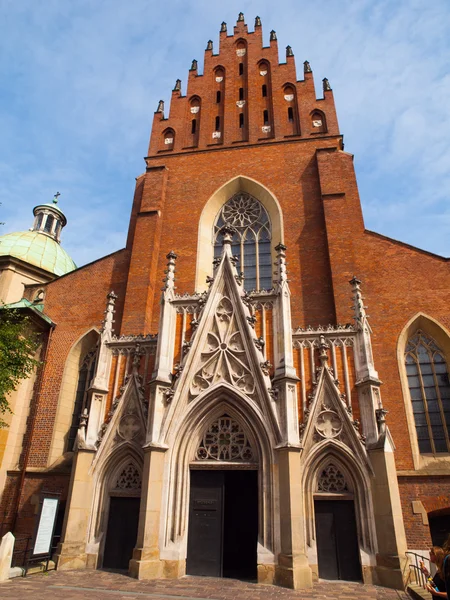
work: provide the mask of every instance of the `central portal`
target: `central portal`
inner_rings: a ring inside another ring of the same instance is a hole
[[[187,560],[186,573],[192,575],[236,578],[256,581],[257,575],[258,502],[258,472],[254,470],[191,470],[191,477]]]

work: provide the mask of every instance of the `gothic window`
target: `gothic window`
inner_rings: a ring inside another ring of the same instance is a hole
[[[248,439],[240,424],[225,414],[214,422],[210,426],[204,434],[196,453],[196,460],[236,461],[253,462],[254,459],[252,450]]]
[[[122,491],[141,490],[141,476],[140,472],[133,462],[131,462],[126,466],[125,466],[118,477],[113,490]]]
[[[317,486],[317,492],[334,493],[344,493],[349,491],[348,485],[342,472],[333,464],[330,464],[322,470],[318,479]]]
[[[233,226],[236,230],[233,237],[232,248],[232,254],[238,256],[237,270],[244,272],[244,287],[247,291],[254,290],[268,289],[272,288],[271,243],[271,223],[267,212],[260,202],[247,193],[239,192],[225,203],[218,215],[214,231],[214,251],[216,257],[221,255],[222,241],[219,230],[226,224]]]
[[[405,354],[406,370],[420,453],[438,453],[450,451],[449,435],[450,423],[450,386],[448,369],[443,353],[433,340],[419,329],[408,341]]]
[[[89,409],[87,402],[88,390],[94,377],[97,357],[97,347],[88,353],[84,358],[79,371],[78,381],[73,412],[72,417],[71,426],[69,430],[66,447],[66,451],[72,451],[79,426],[80,418],[85,408]]]

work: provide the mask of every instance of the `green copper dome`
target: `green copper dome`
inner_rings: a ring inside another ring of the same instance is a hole
[[[39,231],[24,231],[7,234],[0,237],[0,256],[9,255],[41,268],[58,276],[60,276],[72,271],[77,268],[75,264],[71,258],[55,239]]]

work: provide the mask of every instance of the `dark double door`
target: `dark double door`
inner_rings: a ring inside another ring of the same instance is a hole
[[[316,533],[318,559],[319,577],[324,579],[335,580],[361,581],[361,573],[354,507],[353,500],[315,500],[315,509]]]
[[[110,497],[110,505],[107,530],[104,551],[103,564],[103,568],[107,568],[121,570],[128,570],[129,562],[132,557],[133,550],[136,544],[139,517],[140,503],[140,498],[118,497]]]
[[[220,577],[229,577],[254,580],[257,576],[258,499],[257,478],[257,471],[246,470],[200,471],[192,470],[191,475],[191,483],[187,559],[187,574],[194,575]]]

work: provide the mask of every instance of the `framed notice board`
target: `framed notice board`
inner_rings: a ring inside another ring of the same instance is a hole
[[[31,558],[44,558],[50,555],[53,537],[57,518],[60,499],[60,494],[44,492],[41,497],[33,541],[32,548]]]

